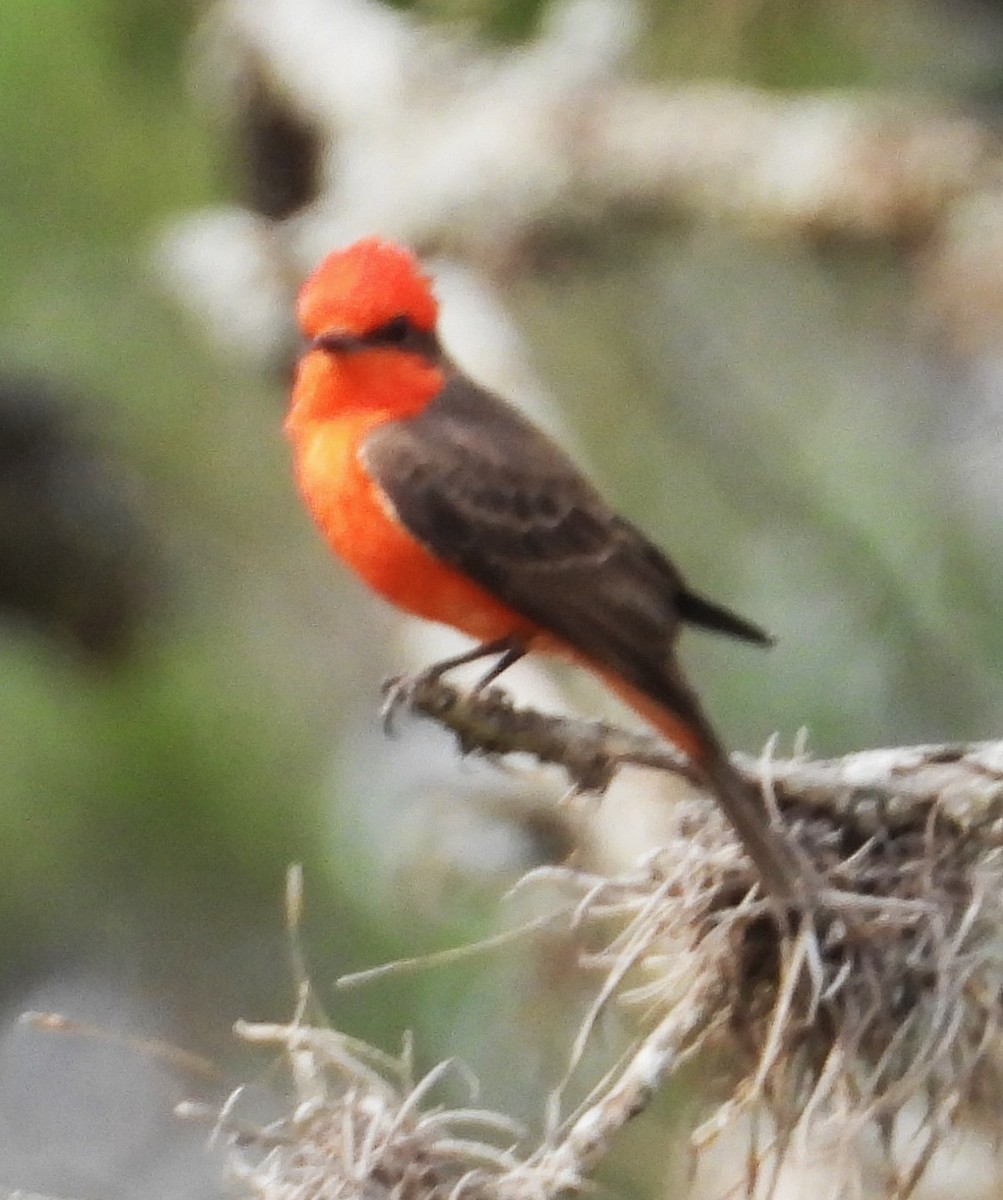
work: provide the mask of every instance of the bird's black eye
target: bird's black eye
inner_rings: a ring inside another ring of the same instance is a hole
[[[412,325],[407,316],[402,314],[392,318],[373,332],[371,336],[372,340],[384,344],[396,345],[407,341],[412,331]]]
[[[356,342],[356,348],[372,347],[396,347],[405,352],[436,362],[442,356],[434,330],[423,330],[418,328],[406,314],[399,314],[359,337]]]

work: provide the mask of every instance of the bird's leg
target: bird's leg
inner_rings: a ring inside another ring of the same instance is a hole
[[[482,643],[469,651],[442,661],[428,668],[417,676],[415,682],[436,682],[445,674],[457,667],[489,657],[498,656],[498,660],[478,682],[473,690],[480,691],[526,654],[526,646],[522,640],[512,635],[508,635],[490,642]]]
[[[525,656],[527,649],[524,644],[513,639],[508,639],[510,643],[495,663],[476,684],[474,688],[475,693],[481,692],[511,666]]]
[[[509,635],[490,642],[481,643],[465,653],[451,657],[433,665],[411,678],[399,676],[388,680],[384,685],[384,702],[382,712],[385,728],[391,729],[394,716],[400,706],[415,689],[425,684],[434,684],[445,674],[457,667],[489,657],[498,656],[497,660],[473,688],[478,693],[527,653],[526,641],[514,635]]]

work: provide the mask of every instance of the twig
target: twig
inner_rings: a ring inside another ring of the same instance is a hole
[[[698,778],[685,757],[658,739],[630,733],[609,724],[546,714],[516,706],[503,689],[495,687],[468,694],[442,680],[419,676],[412,678],[394,677],[384,685],[384,714],[388,723],[403,708],[436,721],[455,733],[463,753],[475,753],[490,757],[516,753],[532,755],[539,763],[562,766],[577,789],[583,792],[602,792],[608,787],[617,770],[624,765],[644,766],[672,772],[696,782]]]
[[[976,831],[989,844],[1003,845],[1003,742],[976,742],[881,749],[855,753],[836,760],[814,761],[801,757],[788,760],[732,755],[733,765],[749,783],[770,789],[779,810],[824,813],[852,825],[858,836],[885,835],[914,825],[918,814],[931,812],[963,829]],[[542,713],[518,706],[499,687],[467,693],[441,680],[419,676],[410,680],[394,679],[385,684],[386,710],[394,715],[404,709],[438,722],[455,735],[462,751],[490,757],[525,753],[543,764],[561,766],[578,791],[604,792],[621,766],[638,766],[679,775],[697,784],[700,780],[683,756],[655,737],[629,732],[608,724]]]

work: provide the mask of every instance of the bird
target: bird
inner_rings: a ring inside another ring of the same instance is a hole
[[[562,656],[590,671],[687,757],[731,823],[769,894],[788,904],[804,899],[812,887],[806,866],[772,824],[762,795],[739,775],[679,664],[675,645],[684,626],[694,626],[765,646],[773,641],[760,627],[691,589],[676,566],[637,526],[616,512],[566,452],[510,403],[467,377],[446,353],[437,334],[438,306],[432,282],[411,249],[370,236],[328,254],[301,286],[295,309],[306,344],[296,370],[284,430],[292,445],[295,477],[303,500],[329,546],[371,589],[406,613],[454,627],[474,640],[474,649],[428,668],[435,677],[465,662],[495,658],[482,686],[532,650]]]

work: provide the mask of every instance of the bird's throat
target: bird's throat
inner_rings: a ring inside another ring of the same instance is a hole
[[[357,352],[334,355],[321,350],[314,350],[303,357],[298,368],[286,428],[290,434],[311,423],[332,419],[352,413],[380,413],[388,420],[414,415],[423,410],[444,384],[444,370],[419,356],[390,349],[374,348]]]

